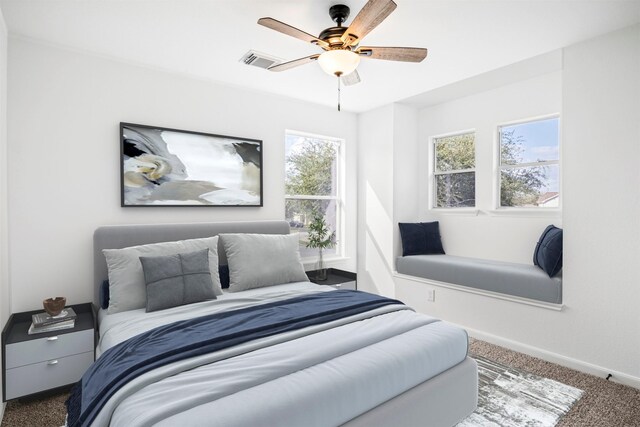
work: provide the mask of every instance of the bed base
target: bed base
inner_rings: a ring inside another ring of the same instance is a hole
[[[477,406],[477,396],[478,384],[477,365],[474,359],[467,357],[463,362],[403,393],[342,425],[342,427],[361,427],[382,426],[405,427],[449,427],[454,426],[473,412]]]

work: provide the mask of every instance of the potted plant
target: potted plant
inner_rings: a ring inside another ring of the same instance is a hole
[[[316,267],[316,280],[327,280],[327,269],[324,264],[323,255],[323,250],[335,246],[335,231],[331,233],[323,216],[315,213],[312,221],[309,225],[307,248],[317,248],[319,251],[318,259]]]

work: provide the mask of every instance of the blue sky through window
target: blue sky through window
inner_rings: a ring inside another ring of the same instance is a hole
[[[559,149],[558,118],[547,119],[501,127],[502,133],[515,130],[514,136],[519,136],[523,137],[523,149],[521,163],[529,163],[547,160],[559,160]]]

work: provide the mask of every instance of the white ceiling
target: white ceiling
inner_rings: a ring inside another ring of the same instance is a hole
[[[315,63],[278,73],[244,65],[238,61],[247,50],[253,49],[289,60],[316,53],[319,49],[298,40],[257,25],[258,17],[270,16],[313,34],[334,25],[327,12],[331,4],[344,3],[353,9],[347,25],[364,4],[366,0],[151,0],[0,0],[0,5],[10,34],[48,42],[57,45],[231,85],[279,94],[329,106],[336,106],[336,79],[323,73]],[[428,47],[430,56],[420,64],[401,63],[363,59],[358,69],[363,82],[342,90],[343,110],[359,112],[400,100],[620,28],[640,22],[640,1],[551,0],[455,1],[395,0],[399,6],[383,23],[365,38],[364,45]]]

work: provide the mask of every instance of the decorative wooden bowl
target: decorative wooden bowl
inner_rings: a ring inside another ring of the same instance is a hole
[[[51,316],[56,316],[61,313],[64,308],[66,304],[66,297],[56,297],[54,298],[48,298],[43,301],[44,310]]]

